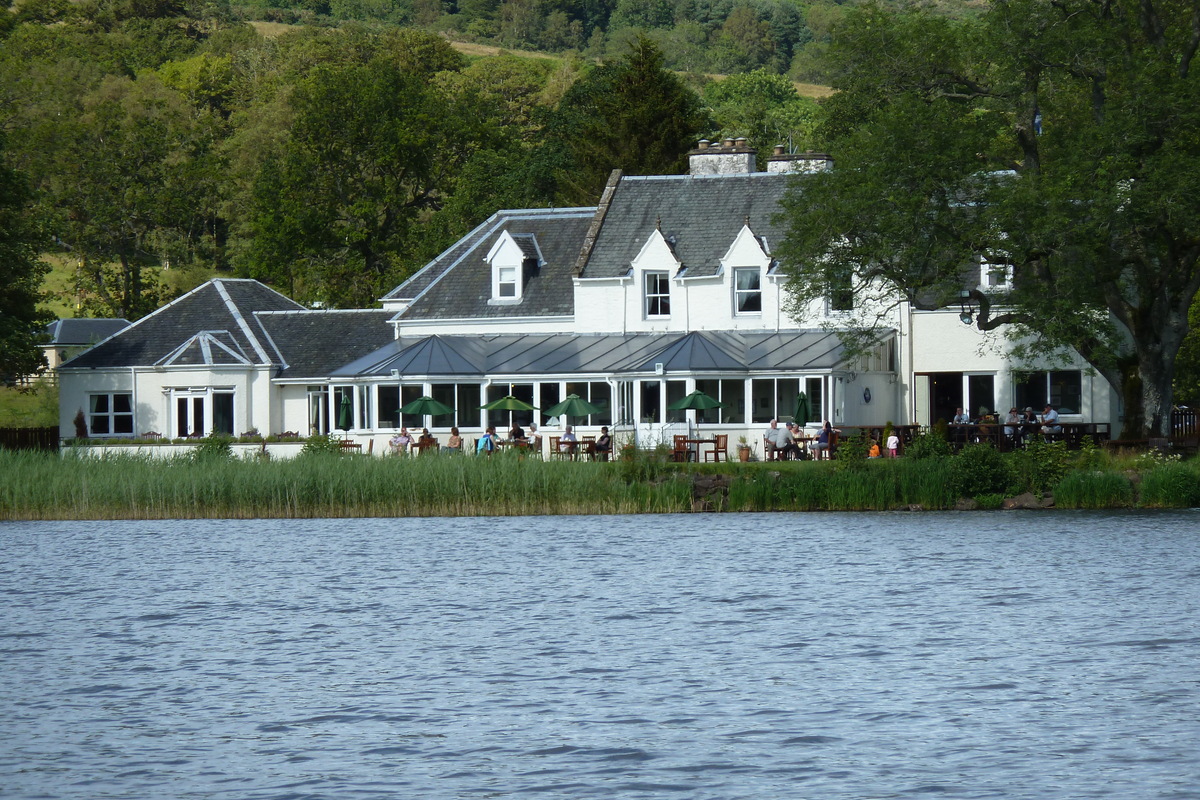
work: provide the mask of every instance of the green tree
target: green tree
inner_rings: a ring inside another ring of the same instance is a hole
[[[671,174],[684,169],[686,153],[700,133],[709,127],[697,96],[674,75],[663,68],[663,55],[651,41],[639,36],[624,59],[614,64],[602,65],[580,79],[567,92],[547,121],[546,143],[539,156],[555,177],[561,203],[584,204],[596,202],[612,169],[620,168],[636,174]]]
[[[820,111],[816,101],[800,96],[789,79],[761,68],[751,72],[732,75],[705,87],[703,98],[710,106],[720,136],[745,136],[758,150],[761,158],[771,154],[774,144],[788,145],[792,150],[811,149],[814,144]]]
[[[216,182],[212,151],[216,136],[212,114],[197,113],[181,94],[164,85],[152,72],[134,80],[111,76],[82,98],[79,113],[67,119],[43,121],[53,129],[38,138],[36,183],[40,207],[57,240],[77,259],[80,285],[88,312],[135,319],[155,309],[161,300],[156,280],[146,268],[170,262],[186,265],[206,249],[213,234]]]
[[[1200,285],[1200,85],[1189,72],[1200,38],[1190,9],[1169,1],[1018,0],[992,5],[978,20],[955,22],[918,11],[891,13],[874,4],[851,12],[832,49],[838,74],[826,129],[838,168],[811,180],[787,202],[789,285],[797,314],[811,299],[832,294],[850,274],[861,298],[882,286],[921,308],[955,305],[961,289],[978,284],[981,259],[1015,274],[1007,291],[971,289],[976,324],[983,330],[1002,329],[1018,345],[1017,356],[1052,355],[1071,345],[1124,397],[1127,435],[1165,433],[1169,425],[1175,358],[1188,327],[1187,313]],[[861,332],[880,321],[869,312],[887,303],[862,303]]]
[[[40,288],[47,266],[37,258],[38,238],[29,221],[29,193],[23,178],[8,166],[3,137],[0,134],[0,284],[4,287],[0,294],[0,381],[7,383],[15,378],[31,375],[46,364],[38,343],[39,329],[49,321],[46,315],[38,311],[37,304],[41,298]]]
[[[454,190],[460,169],[499,134],[471,95],[457,96],[438,91],[421,75],[399,68],[393,61],[382,57],[365,66],[320,68],[296,87],[291,99],[295,119],[279,152],[268,158],[257,176],[240,235],[248,243],[242,262],[248,274],[286,286],[297,298],[320,301],[333,306],[359,306],[370,303],[405,277],[425,253],[420,241],[420,223],[439,209]]]

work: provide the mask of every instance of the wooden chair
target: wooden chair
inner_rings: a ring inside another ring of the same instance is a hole
[[[547,457],[551,459],[566,460],[570,455],[568,451],[560,448],[560,436],[549,436],[549,445]]]
[[[690,453],[688,445],[688,436],[676,434],[673,439],[672,459],[677,462],[687,462],[690,458]]]
[[[729,461],[727,448],[728,442],[728,434],[719,434],[715,436],[715,440],[710,449],[704,451],[704,461],[710,461],[719,462],[723,460]]]
[[[580,438],[578,454],[582,459],[589,460],[595,460],[595,436],[584,436]]]
[[[423,455],[429,453],[439,453],[439,444],[435,437],[423,442],[419,440],[412,445],[417,455]]]

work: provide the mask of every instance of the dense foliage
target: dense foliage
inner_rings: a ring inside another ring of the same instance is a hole
[[[789,203],[790,235],[784,252],[793,270],[789,286],[799,310],[816,298],[841,294],[863,310],[862,332],[881,324],[870,310],[900,297],[927,309],[958,303],[963,286],[970,286],[976,324],[983,330],[1001,329],[1020,343],[1018,354],[1062,355],[1064,345],[1073,346],[1123,397],[1127,433],[1168,433],[1175,359],[1188,328],[1187,313],[1200,285],[1200,89],[1190,68],[1200,42],[1200,19],[1188,3],[1021,0],[994,4],[978,20],[954,21],[922,11],[893,12],[873,3],[854,10],[840,29],[830,52],[839,93],[830,98],[825,130],[839,168],[812,181]]]

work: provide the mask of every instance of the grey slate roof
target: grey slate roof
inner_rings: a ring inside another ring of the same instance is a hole
[[[533,316],[564,316],[573,314],[572,272],[585,234],[593,216],[594,208],[511,210],[498,212],[384,298],[412,300],[411,306],[400,315],[401,319],[511,318]],[[504,230],[510,233],[527,256],[536,256],[539,248],[545,264],[524,285],[521,303],[489,306],[492,289],[490,267],[483,259]],[[536,237],[536,248],[531,237]]]
[[[705,176],[622,176],[613,194],[590,255],[579,274],[584,278],[611,278],[627,274],[632,261],[660,222],[662,234],[670,240],[674,236],[674,251],[689,276],[716,275],[720,260],[747,220],[756,237],[766,237],[768,246],[774,248],[782,238],[783,228],[773,221],[780,210],[780,201],[797,176],[784,173],[750,173],[735,175]]]
[[[390,375],[393,369],[406,376],[485,377],[496,375],[653,374],[659,362],[667,372],[682,371],[736,375],[762,371],[816,371],[836,368],[845,362],[844,350],[836,333],[823,330],[802,330],[778,333],[758,333],[707,331],[703,333],[642,333],[621,335],[577,334],[436,335],[401,338],[331,373],[332,377],[366,377]]]
[[[261,333],[272,343],[279,353],[285,368],[276,376],[287,379],[327,377],[340,366],[381,348],[393,339],[394,333],[388,321],[393,315],[385,310],[335,310],[269,311],[255,314],[254,318]]]
[[[105,368],[155,365],[167,358],[193,340],[199,333],[208,332],[254,364],[278,363],[278,355],[253,324],[251,313],[261,310],[301,309],[298,304],[257,281],[245,279],[215,279],[204,284],[132,324],[114,336],[64,363],[60,368]],[[216,362],[203,362],[203,349],[197,341],[197,349],[185,358],[200,359],[193,363],[231,363],[221,354]]]
[[[46,344],[53,346],[74,346],[96,344],[129,326],[129,321],[122,319],[76,318],[78,319],[61,319],[51,323],[46,327],[45,331],[49,338]]]

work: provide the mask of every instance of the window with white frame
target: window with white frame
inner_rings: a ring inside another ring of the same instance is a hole
[[[1010,263],[999,263],[990,261],[985,258],[980,258],[980,289],[985,290],[999,291],[1008,289],[1012,286],[1013,268]]]
[[[645,316],[650,317],[657,317],[670,316],[669,275],[667,271],[646,271],[644,275]]]
[[[230,389],[203,388],[172,389],[171,394],[175,436],[180,438],[209,436],[215,433],[233,435],[234,431],[234,392]]]
[[[853,271],[848,266],[832,265],[828,269],[827,276],[829,284],[829,295],[828,299],[830,311],[850,311],[854,309]]]
[[[761,270],[756,267],[751,268],[737,268],[733,269],[734,283],[734,308],[736,314],[758,314],[762,312]]]
[[[518,270],[516,266],[500,266],[497,270],[497,298],[516,298],[518,285]]]
[[[91,435],[96,436],[130,435],[134,432],[132,398],[132,393],[95,393],[89,395],[88,427]]]
[[[1046,403],[1052,406],[1061,414],[1081,414],[1082,392],[1082,373],[1076,370],[1025,373],[1015,376],[1015,401],[1019,408],[1031,407],[1039,414]]]

